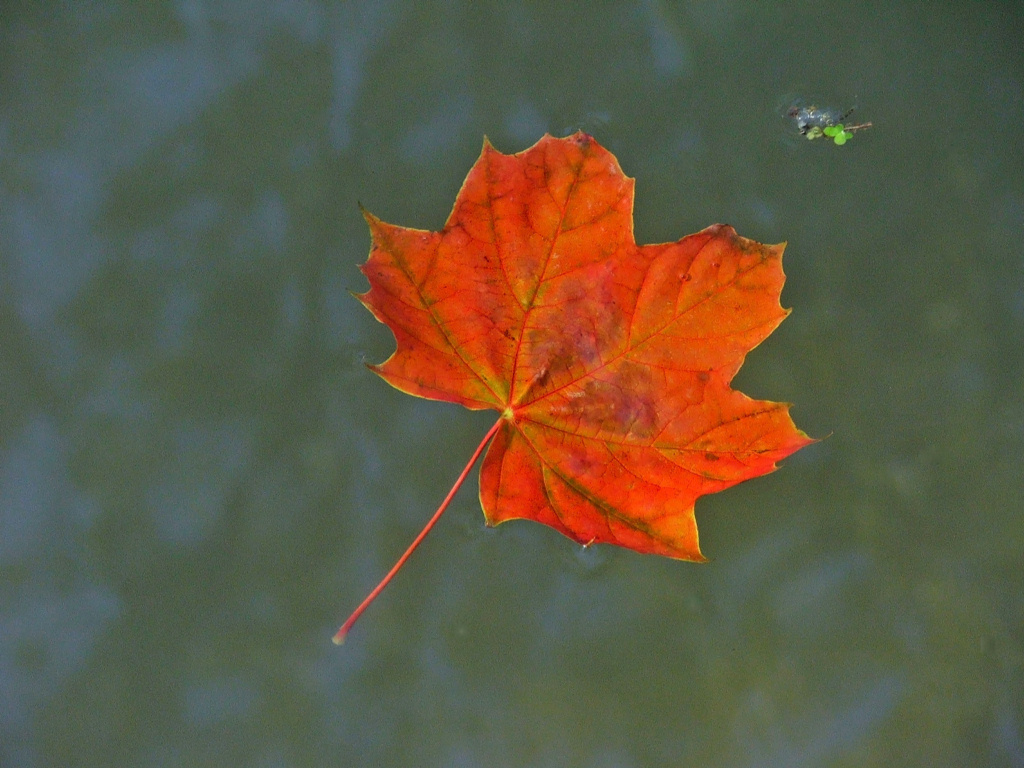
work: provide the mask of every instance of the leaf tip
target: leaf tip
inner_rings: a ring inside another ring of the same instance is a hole
[[[362,293],[357,292],[351,289],[347,289],[348,293],[365,307],[373,311],[370,302],[370,298],[369,298],[371,291],[366,291]],[[365,265],[360,265],[360,269],[365,275]]]
[[[699,534],[694,523],[693,537],[692,541],[688,541],[683,549],[679,553],[678,558],[684,560],[701,564],[709,562],[708,558],[703,555],[700,547]]]
[[[360,203],[358,203],[359,209],[365,220],[372,230],[373,230],[375,226],[380,224],[383,222],[378,217],[368,210]]]
[[[692,542],[687,542],[684,547],[677,548],[673,551],[664,553],[666,556],[677,560],[702,564],[709,562],[708,558],[704,556],[700,549],[699,540]]]
[[[332,642],[337,646],[342,646],[346,638],[346,634],[339,632],[332,637]]]

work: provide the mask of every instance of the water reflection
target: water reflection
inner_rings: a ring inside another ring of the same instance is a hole
[[[92,563],[83,559],[82,548],[98,511],[87,498],[77,492],[70,479],[67,447],[52,421],[39,414],[6,447],[0,471],[0,572],[4,575],[3,610],[0,619],[0,733],[7,734],[12,765],[34,763],[28,735],[34,730],[36,713],[87,665],[98,641],[122,612],[121,601]]]
[[[1015,9],[950,6],[939,13],[898,3],[864,25],[847,6],[686,5],[651,2],[599,7],[302,2],[13,7],[0,16],[0,754],[0,765],[681,765],[1024,765],[1020,553],[1024,408],[1021,404],[1024,196],[1014,163],[1024,121]],[[788,240],[786,304],[796,312],[750,359],[737,386],[758,396],[795,401],[798,421],[827,439],[770,477],[698,504],[703,546],[713,562],[699,567],[598,548],[581,551],[556,534],[525,523],[486,530],[471,486],[341,652],[328,642],[340,618],[384,572],[439,501],[492,418],[398,395],[362,367],[391,353],[388,333],[351,298],[369,243],[357,203],[399,223],[438,228],[485,134],[504,152],[523,149],[547,129],[593,130],[637,180],[636,231],[640,241],[665,241],[721,220],[762,241]],[[790,83],[808,80],[809,92],[854,94],[876,126],[841,151],[780,147],[775,101]],[[808,40],[846,66],[808,68]],[[905,130],[908,114],[929,130]]]

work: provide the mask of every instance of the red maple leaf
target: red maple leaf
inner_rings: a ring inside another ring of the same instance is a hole
[[[464,183],[445,227],[439,233],[399,227],[365,214],[373,237],[371,254],[363,269],[371,288],[357,298],[396,335],[397,350],[385,363],[370,367],[394,387],[413,395],[500,413],[438,511],[388,575],[334,637],[340,643],[353,623],[409,556],[442,513],[489,441],[480,477],[480,499],[488,525],[520,517],[545,523],[582,544],[605,543],[686,560],[702,561],[693,506],[697,498],[776,469],[776,462],[813,441],[793,425],[786,404],[754,400],[729,387],[747,352],[766,338],[789,313],[780,306],[783,245],[767,246],[738,236],[730,226],[716,225],[673,243],[637,246],[632,231],[633,180],[624,176],[615,157],[583,132],[563,139],[546,136],[521,154],[504,155],[487,143]]]

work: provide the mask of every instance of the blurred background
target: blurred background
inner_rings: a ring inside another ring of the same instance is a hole
[[[35,3],[6,0],[0,7],[0,763],[6,768],[53,766],[740,766],[1024,766],[1024,52],[1024,9],[1016,2],[617,2],[595,3],[235,1]],[[504,153],[580,129],[596,135],[636,180],[637,240],[666,242],[720,221],[761,242],[787,241],[784,303],[794,314],[750,356],[735,385],[752,396],[793,402],[797,425],[824,440],[791,458],[779,472],[697,502],[705,566],[604,547],[583,550],[553,531],[526,521],[485,529],[472,478],[436,530],[339,649],[329,637],[426,522],[495,416],[400,395],[363,367],[392,353],[392,335],[354,300],[370,241],[357,204],[395,224],[440,229],[486,134]],[[843,146],[800,138],[784,113],[796,98],[874,123]]]

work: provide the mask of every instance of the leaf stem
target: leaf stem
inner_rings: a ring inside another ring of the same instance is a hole
[[[363,613],[392,579],[438,521],[451,502],[484,449],[504,422],[505,418],[501,417],[488,431],[476,449],[446,497],[423,529],[388,573],[353,612],[333,637],[333,642],[339,646],[343,643],[349,631]]]

